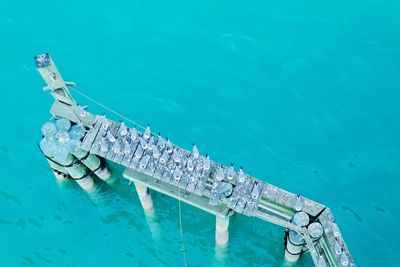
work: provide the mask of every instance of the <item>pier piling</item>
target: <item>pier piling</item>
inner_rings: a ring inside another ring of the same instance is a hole
[[[58,181],[63,181],[67,180],[68,176],[68,175],[65,171],[61,165],[47,158],[47,160],[51,169],[52,169],[53,173]]]
[[[218,216],[216,216],[216,231],[215,235],[216,243],[218,246],[224,246],[228,244],[229,236],[229,220],[230,222],[229,216],[224,217]]]
[[[79,160],[82,161],[83,164],[91,171],[102,180],[104,181],[108,181],[111,177],[111,173],[105,161],[97,156],[88,152],[83,151],[85,150],[80,150],[72,154]]]
[[[62,159],[58,159],[52,155],[43,141],[41,144],[41,149],[55,175],[58,180],[62,180],[67,177],[72,179],[76,181],[80,187],[87,191],[93,190],[94,185],[93,180],[87,168],[83,164],[70,154],[66,154]]]
[[[87,191],[91,191],[94,187],[94,182],[91,176],[90,175],[88,170],[83,164],[78,161],[72,162],[71,160],[70,165],[72,166],[66,167],[66,168],[68,175],[74,180],[75,180],[80,187]]]
[[[285,259],[289,262],[296,262],[299,258],[303,250],[303,248],[306,243],[301,233],[294,230],[288,230],[286,236]],[[307,213],[300,211],[295,214],[292,219],[292,222],[296,225],[300,227],[306,227],[309,223],[309,217]]]
[[[155,221],[153,203],[149,189],[174,198],[216,216],[215,231],[216,251],[227,251],[229,236],[230,215],[236,213],[255,218],[286,228],[285,245],[285,259],[289,262],[296,262],[302,253],[308,252],[316,266],[339,267],[356,266],[333,216],[329,208],[308,198],[286,191],[267,182],[253,177],[245,172],[242,168],[235,170],[235,165],[225,166],[211,159],[208,154],[202,156],[194,144],[192,152],[174,144],[169,140],[150,131],[150,127],[143,127],[113,111],[116,115],[137,125],[131,129],[123,123],[112,120],[103,115],[92,114],[74,100],[68,89],[73,90],[89,100],[111,110],[99,102],[72,87],[74,83],[64,81],[54,63],[48,54],[42,54],[35,57],[37,69],[48,85],[44,88],[52,94],[54,102],[50,112],[57,121],[45,123],[42,128],[42,139],[39,145],[58,181],[73,179],[85,190],[90,191],[95,186],[91,174],[95,174],[101,179],[109,183],[111,174],[106,162],[113,162],[125,167],[123,177],[134,184],[146,216],[150,222]],[[158,227],[156,227],[153,236],[158,236]]]
[[[142,206],[145,211],[151,211],[153,208],[153,203],[148,187],[138,182],[134,182],[135,187],[139,197],[140,203],[141,201]]]

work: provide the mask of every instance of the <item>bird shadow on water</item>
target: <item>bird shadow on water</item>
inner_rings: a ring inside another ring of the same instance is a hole
[[[343,208],[342,209],[350,212],[358,222],[362,223],[363,221],[360,215],[354,210],[350,207],[345,205],[341,207]]]

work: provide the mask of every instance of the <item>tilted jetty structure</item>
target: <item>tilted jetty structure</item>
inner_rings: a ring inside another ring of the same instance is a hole
[[[310,253],[315,266],[323,267],[356,266],[347,248],[330,208],[297,194],[291,193],[247,174],[242,169],[236,170],[233,165],[224,166],[210,159],[209,155],[201,155],[195,144],[192,151],[186,150],[150,130],[150,126],[131,128],[127,127],[124,122],[119,123],[104,116],[89,113],[75,101],[69,90],[76,84],[63,80],[52,59],[47,53],[34,57],[37,68],[47,85],[44,89],[50,91],[55,100],[50,111],[56,122],[46,122],[42,128],[43,137],[39,146],[58,180],[74,179],[83,189],[90,191],[94,185],[93,175],[107,181],[111,175],[106,162],[114,162],[126,168],[122,176],[134,184],[144,211],[153,210],[153,203],[149,190],[154,190],[206,211],[216,216],[216,245],[221,246],[227,245],[229,237],[229,218],[235,213],[257,218],[285,228],[285,259],[290,262],[296,262],[303,253]]]

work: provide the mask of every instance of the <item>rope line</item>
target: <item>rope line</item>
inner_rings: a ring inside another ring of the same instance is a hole
[[[110,108],[96,100],[78,90],[78,89],[71,87],[68,88],[92,102],[105,109],[117,116],[127,121],[128,121],[139,128],[140,128],[143,130],[145,130],[147,128],[130,119],[118,112]]]
[[[180,198],[181,196],[180,192],[180,188],[178,185],[178,193],[179,197],[178,202],[179,218],[180,236],[182,247],[181,246],[181,251],[183,255],[184,265],[185,267],[189,266],[187,265],[186,254],[186,249],[184,244],[183,235],[182,219],[181,206],[181,202]]]
[[[55,97],[54,98],[60,105],[63,109],[69,113],[79,122],[78,124],[84,132],[89,132],[93,127],[91,126],[88,131],[84,126],[82,122],[71,110],[67,109],[61,101]],[[50,89],[53,90],[53,82],[50,83],[52,84],[49,84]],[[48,68],[47,70],[49,71]],[[54,117],[53,115],[52,117]]]
[[[61,104],[60,107],[61,107],[66,111],[70,113],[79,123],[78,124],[84,132],[89,132],[93,127],[94,126],[90,126],[88,131],[85,127],[84,127],[82,122],[81,119],[80,119],[70,110],[65,107],[64,104],[57,99],[55,98],[57,102]]]
[[[85,98],[103,108],[107,110],[117,116],[131,123],[137,127],[143,130],[147,128],[143,126],[125,116],[118,112],[101,103],[98,101],[87,95],[75,88],[71,87],[68,88]],[[180,238],[181,244],[181,251],[183,256],[184,266],[184,267],[188,266],[187,262],[186,253],[186,249],[184,244],[183,235],[182,218],[181,203],[180,196],[181,198],[180,187],[178,187],[178,193],[179,197],[178,201],[179,219]],[[150,132],[153,133],[155,136],[155,132]]]

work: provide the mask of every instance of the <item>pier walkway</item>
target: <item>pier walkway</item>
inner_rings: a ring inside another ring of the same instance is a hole
[[[228,241],[229,217],[235,213],[248,216],[281,226],[286,229],[285,258],[289,261],[296,261],[302,253],[309,252],[316,266],[356,266],[347,248],[331,210],[327,207],[297,194],[291,193],[245,173],[243,169],[236,170],[234,166],[224,166],[214,161],[207,155],[201,155],[195,144],[191,152],[152,132],[149,126],[144,129],[126,127],[125,122],[116,122],[104,116],[89,113],[73,99],[69,89],[74,83],[64,82],[48,53],[35,56],[36,67],[48,85],[45,89],[50,91],[55,100],[51,112],[55,118],[64,118],[83,127],[85,131],[81,147],[85,151],[107,161],[111,161],[125,167],[123,177],[134,183],[144,208],[152,209],[152,201],[148,190],[154,190],[199,208],[216,216],[216,244],[226,245]]]

